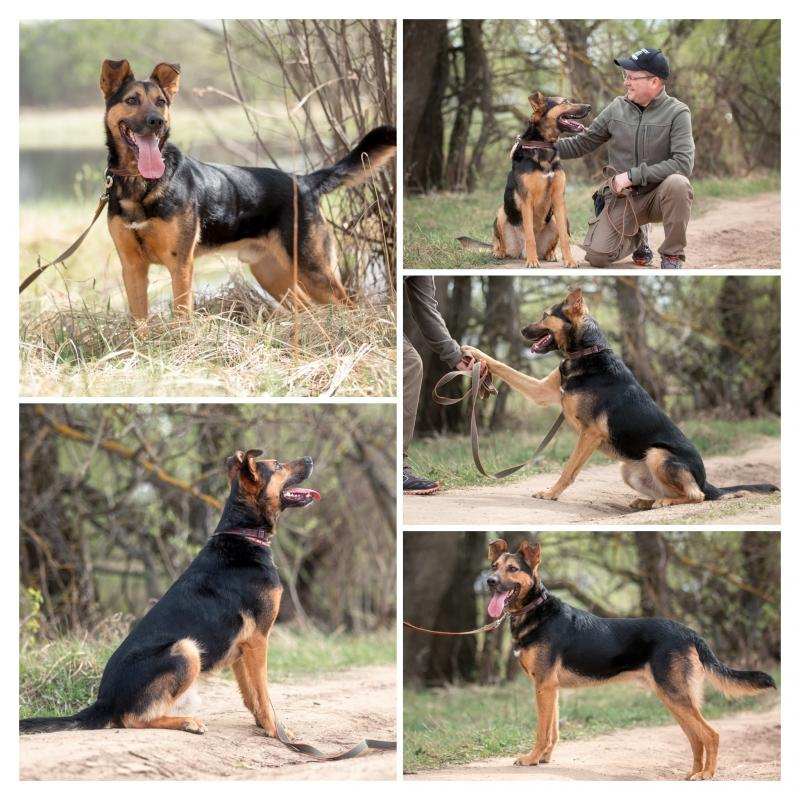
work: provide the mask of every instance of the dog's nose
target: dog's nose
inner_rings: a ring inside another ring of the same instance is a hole
[[[146,122],[147,126],[152,129],[156,131],[162,127],[164,123],[164,119],[160,116],[155,114],[147,115]]]
[[[487,584],[489,589],[494,590],[497,586],[500,580],[495,576],[489,576],[487,579]]]

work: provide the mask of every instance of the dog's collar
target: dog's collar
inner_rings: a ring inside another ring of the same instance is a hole
[[[575,360],[582,357],[610,350],[609,346],[601,345],[595,345],[593,346],[574,351],[567,351],[566,354],[565,360]]]
[[[240,536],[260,545],[266,547],[271,547],[271,539],[274,534],[270,528],[263,527],[257,528],[233,528],[215,532],[214,536],[227,535],[233,535]]]
[[[550,149],[555,150],[555,142],[549,142],[542,140],[523,140],[521,136],[518,135],[515,140],[511,150],[509,154],[509,158],[512,158],[517,149],[528,150],[541,150]]]
[[[545,587],[542,587],[541,594],[535,599],[518,610],[507,612],[512,616],[517,616],[528,612],[535,609],[544,603],[550,596]]]

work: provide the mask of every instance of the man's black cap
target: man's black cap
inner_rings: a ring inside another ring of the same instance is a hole
[[[670,73],[668,60],[659,49],[651,48],[641,48],[636,51],[628,58],[623,58],[615,59],[614,63],[625,70],[645,71],[666,80]]]

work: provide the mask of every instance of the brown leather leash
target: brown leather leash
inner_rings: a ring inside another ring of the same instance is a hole
[[[19,286],[19,295],[31,284],[49,267],[55,264],[63,262],[68,258],[74,254],[81,245],[104,209],[108,202],[110,188],[113,182],[112,176],[106,173],[105,190],[101,195],[94,215],[89,225],[78,238],[78,239],[56,258],[46,264],[38,266]]]
[[[476,468],[483,476],[495,479],[504,478],[539,460],[544,450],[555,436],[565,420],[562,411],[539,445],[531,458],[521,463],[501,470],[495,473],[487,473],[481,461],[479,447],[479,433],[477,417],[477,404],[479,399],[484,399],[490,394],[496,394],[497,391],[491,380],[491,375],[488,369],[482,374],[482,363],[476,360],[471,370],[454,370],[445,374],[435,385],[432,393],[435,402],[444,406],[457,404],[469,396],[470,410],[470,430],[472,454]],[[471,377],[471,384],[467,391],[459,397],[454,398],[440,395],[439,389],[457,378],[464,376]]]
[[[370,750],[387,751],[393,751],[397,749],[396,741],[370,739],[366,738],[349,748],[334,754],[326,754],[312,745],[291,739],[283,726],[277,718],[274,707],[270,701],[276,722],[276,738],[285,746],[294,751],[308,756],[318,761],[336,761],[354,758]]]

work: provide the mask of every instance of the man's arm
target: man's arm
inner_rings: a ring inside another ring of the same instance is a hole
[[[677,173],[689,178],[693,168],[695,147],[692,134],[691,117],[690,112],[686,109],[678,114],[673,120],[670,132],[670,157],[653,165],[642,164],[632,168],[627,172],[633,186],[660,183],[669,175]]]
[[[555,146],[560,158],[569,159],[580,157],[596,149],[609,140],[611,135],[608,129],[609,108],[608,107],[600,113],[586,130],[574,136],[559,139]]]
[[[439,311],[435,295],[435,286],[433,277],[427,276],[412,276],[404,279],[404,283],[411,313],[429,347],[436,353],[443,362],[451,366],[455,366],[461,361],[462,357],[460,346],[451,336]]]

